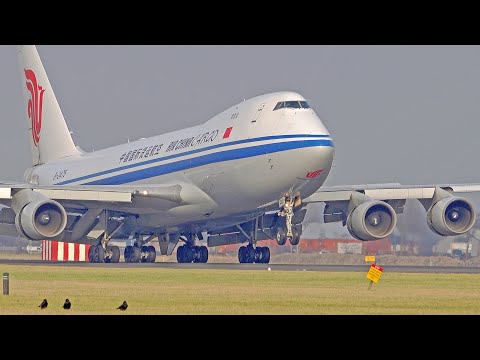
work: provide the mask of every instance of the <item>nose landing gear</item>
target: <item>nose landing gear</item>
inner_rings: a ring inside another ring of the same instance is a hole
[[[293,245],[298,245],[300,238],[301,229],[299,229],[299,225],[295,226],[291,223],[294,216],[294,212],[297,208],[301,207],[302,201],[299,193],[293,196],[287,193],[279,199],[279,205],[280,209],[277,215],[285,218],[285,226],[281,225],[277,227],[276,236],[276,240],[279,245],[285,245],[287,240]]]

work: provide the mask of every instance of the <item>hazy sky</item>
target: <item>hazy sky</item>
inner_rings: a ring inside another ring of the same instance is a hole
[[[332,134],[336,148],[335,165],[327,183],[331,185],[390,182],[417,184],[480,182],[479,158],[480,102],[480,46],[178,46],[37,46],[38,50],[65,117],[78,145],[89,151],[202,123],[223,110],[247,98],[265,93],[286,90],[298,91],[306,98]],[[27,134],[27,121],[23,116],[23,101],[15,45],[0,46],[0,114],[2,126],[0,133],[0,179],[22,181],[24,170],[29,167],[31,158]]]

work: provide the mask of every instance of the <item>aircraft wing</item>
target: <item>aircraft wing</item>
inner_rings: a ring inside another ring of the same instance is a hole
[[[125,186],[121,185],[63,186],[42,186],[20,183],[0,183],[0,224],[13,225],[24,230],[19,233],[27,238],[34,240],[49,238],[54,238],[62,232],[55,229],[69,230],[69,241],[78,242],[82,239],[98,224],[103,209],[113,212],[116,218],[127,218],[133,222],[143,216],[160,216],[161,220],[168,217],[179,220],[185,209],[196,210],[202,213],[211,212],[216,205],[213,200],[196,186],[189,183],[185,183],[158,185],[145,185]]]
[[[388,184],[349,185],[324,187],[307,198],[302,201],[305,203],[330,202],[335,201],[345,201],[350,199],[352,192],[358,192],[366,195],[373,199],[379,200],[424,199],[432,199],[436,188],[440,188],[451,193],[461,193],[480,192],[480,184],[467,184],[445,185],[423,185],[419,186],[403,185],[396,183]]]
[[[444,236],[453,236],[463,233],[472,227],[476,219],[475,205],[469,200],[457,194],[480,192],[480,184],[460,184],[426,185],[415,186],[411,185],[389,184],[340,186],[324,187],[307,198],[303,199],[303,204],[320,203],[325,203],[323,218],[325,223],[334,222],[342,222],[343,226],[348,225],[351,232],[355,233],[355,228],[360,235],[360,229],[365,230],[363,234],[355,237],[363,240],[382,237],[372,235],[372,229],[377,228],[379,223],[383,221],[389,229],[394,229],[396,222],[396,214],[403,213],[405,203],[407,199],[417,199],[424,207],[427,212],[427,223],[434,232]],[[388,233],[384,228],[379,234]],[[367,221],[372,221],[371,225]]]
[[[134,204],[136,197],[157,199],[180,204],[183,200],[180,194],[183,188],[180,184],[166,185],[117,186],[113,185],[51,186],[43,186],[20,183],[0,183],[0,203],[10,207],[11,201],[16,194],[22,190],[30,190],[41,194],[50,199],[79,208],[87,208],[92,205],[99,207],[110,207],[114,204]]]

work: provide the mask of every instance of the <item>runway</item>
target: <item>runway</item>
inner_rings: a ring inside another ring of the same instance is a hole
[[[266,271],[270,268],[271,271],[305,271],[328,272],[367,272],[371,265],[310,265],[288,264],[243,264],[221,263],[193,264],[181,264],[173,262],[134,263],[99,264],[84,262],[67,262],[32,260],[16,260],[0,259],[0,265],[39,266],[52,266],[98,268],[132,268],[136,269],[147,268],[172,269],[200,269],[223,270],[249,270]],[[378,264],[383,267],[384,271],[402,273],[451,273],[480,274],[480,267],[462,267],[416,266],[383,265]]]

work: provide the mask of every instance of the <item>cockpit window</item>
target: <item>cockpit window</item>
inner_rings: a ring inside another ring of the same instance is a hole
[[[285,107],[288,108],[300,108],[300,105],[298,101],[286,101],[285,104],[286,104]]]
[[[281,102],[277,103],[277,104],[273,110],[273,111],[277,110],[281,108],[284,108],[285,106],[285,102]]]
[[[284,108],[286,108],[301,109],[299,108],[309,109],[310,107],[307,102],[308,101],[284,101],[282,102],[278,102],[276,106],[274,107],[273,111]]]
[[[309,109],[310,107],[307,101],[300,101],[301,107],[305,109]]]

